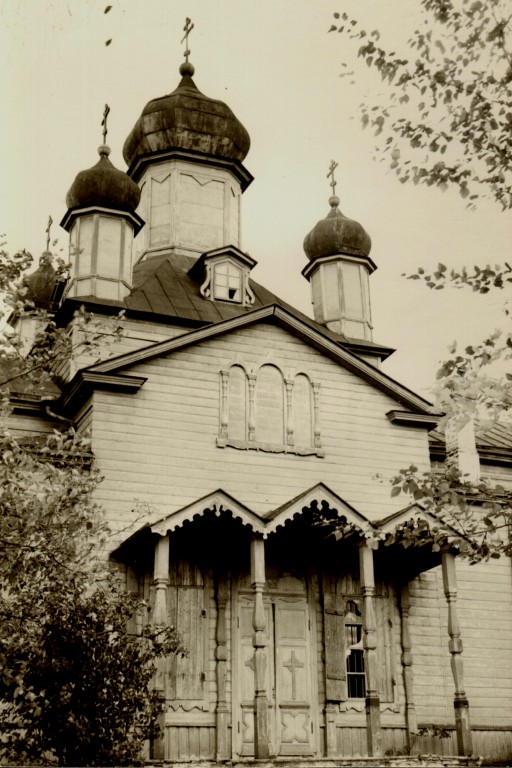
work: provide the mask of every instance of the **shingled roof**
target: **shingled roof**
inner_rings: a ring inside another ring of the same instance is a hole
[[[136,311],[149,312],[201,323],[213,323],[232,318],[269,304],[282,303],[280,299],[263,287],[253,281],[249,282],[256,298],[254,304],[247,306],[225,302],[214,302],[201,296],[198,283],[189,273],[196,262],[196,257],[175,254],[171,256],[153,257],[141,262],[135,266],[133,276],[134,288],[125,301],[127,309]]]
[[[196,257],[176,254],[154,257],[140,262],[134,267],[132,292],[125,298],[125,306],[129,313],[153,314],[195,326],[215,323],[243,315],[265,306],[277,305],[282,307],[316,330],[321,332],[331,340],[360,354],[364,353],[378,355],[384,360],[395,350],[369,341],[350,339],[333,332],[298,310],[252,279],[248,282],[255,297],[254,303],[249,306],[219,301],[212,301],[200,294],[200,284],[191,270],[196,263]]]
[[[512,425],[500,424],[496,424],[489,428],[484,430],[476,430],[475,440],[477,449],[481,460],[486,460],[495,462],[501,460],[506,463],[512,463]],[[445,436],[438,428],[429,433],[429,441],[432,458],[444,459],[446,451],[446,447]]]

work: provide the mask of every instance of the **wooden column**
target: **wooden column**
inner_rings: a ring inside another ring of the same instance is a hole
[[[405,700],[405,712],[407,731],[407,742],[409,749],[409,753],[412,753],[415,737],[417,733],[417,720],[414,699],[412,646],[410,634],[409,617],[410,606],[409,587],[408,583],[401,585],[400,592],[401,636],[401,643],[402,651],[401,658],[403,673]]]
[[[452,553],[445,551],[442,554],[442,567],[444,591],[448,605],[448,617],[449,649],[451,656],[451,664],[455,690],[454,704],[458,751],[460,755],[472,755],[472,738],[469,715],[469,703],[464,689],[463,674],[463,663],[462,656],[463,646],[456,608],[457,589],[455,563],[455,558]]]
[[[254,712],[254,747],[256,759],[264,759],[269,757],[268,695],[266,689],[266,668],[265,635],[266,623],[263,599],[263,591],[265,584],[265,562],[264,539],[255,537],[251,540],[251,581],[254,597],[253,622],[254,671],[255,689]]]
[[[217,691],[216,726],[216,761],[223,761],[228,760],[230,756],[229,739],[229,709],[226,692],[227,656],[227,631],[226,610],[229,597],[229,580],[220,574],[216,580],[216,595],[217,613],[216,636],[216,669]]]
[[[157,628],[166,626],[168,620],[167,591],[169,580],[169,536],[159,536],[155,546],[154,570],[155,601],[153,615],[153,622]],[[155,686],[160,702],[159,722],[160,734],[151,740],[150,751],[151,759],[165,759],[165,709],[166,687],[166,659],[157,659],[155,678]]]
[[[365,542],[359,548],[360,560],[360,577],[363,600],[363,646],[365,654],[367,738],[369,756],[381,756],[380,700],[377,686],[378,674],[376,618],[374,603],[375,586],[374,577],[373,550],[369,544]]]

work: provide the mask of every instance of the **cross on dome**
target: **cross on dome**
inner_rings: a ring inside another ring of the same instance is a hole
[[[107,118],[110,111],[110,108],[108,104],[105,104],[105,105],[102,122],[101,121],[101,125],[103,128],[103,145],[107,144],[106,143],[107,135],[108,131],[107,124]]]
[[[185,33],[181,41],[181,43],[185,42],[185,49],[184,54],[185,58],[185,62],[188,63],[188,58],[191,52],[188,47],[188,39],[191,32],[195,25],[192,23],[190,18],[186,17],[185,25],[183,29]]]
[[[48,220],[48,222],[46,230],[45,230],[47,234],[46,243],[46,251],[49,251],[50,241],[50,237],[51,225],[53,224],[53,220],[51,216],[52,215],[49,215]]]
[[[338,167],[338,163],[333,160],[332,160],[329,167],[329,171],[327,175],[327,178],[331,177],[330,185],[332,189],[332,194],[334,197],[335,193],[335,188],[337,183],[334,178],[334,172],[337,167]]]

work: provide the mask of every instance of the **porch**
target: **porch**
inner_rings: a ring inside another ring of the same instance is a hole
[[[142,591],[157,624],[172,623],[188,633],[185,642],[192,652],[188,671],[174,661],[159,670],[155,684],[162,698],[161,737],[153,741],[151,755],[166,767],[174,764],[296,766],[319,768],[349,765],[474,765],[469,710],[462,683],[462,644],[457,621],[454,555],[449,549],[433,553],[431,547],[403,549],[398,538],[391,547],[378,546],[419,510],[406,509],[404,514],[375,526],[321,484],[296,498],[263,520],[221,491],[204,498],[145,529],[146,564],[155,559]],[[419,737],[414,694],[411,638],[409,631],[409,580],[441,562],[449,619],[447,643],[455,685],[454,721],[445,740]],[[337,519],[339,536],[325,544],[325,533],[311,523],[320,513]],[[140,536],[124,549],[124,562],[131,561],[142,540]],[[384,633],[394,634],[385,649]],[[350,656],[355,664],[345,665]]]

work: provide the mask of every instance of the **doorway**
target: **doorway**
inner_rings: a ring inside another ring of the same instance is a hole
[[[309,608],[306,595],[300,596],[270,594],[265,597],[266,629],[266,685],[269,704],[269,735],[271,756],[312,755],[314,751],[314,721],[312,707],[313,677],[314,671],[311,654]],[[245,756],[254,755],[254,657],[252,620],[253,612],[252,596],[240,595],[238,617],[238,703],[238,754]]]

